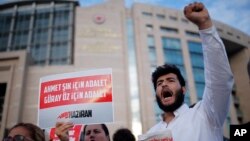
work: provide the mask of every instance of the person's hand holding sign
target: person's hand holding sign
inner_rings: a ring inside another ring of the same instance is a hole
[[[68,133],[71,128],[73,128],[74,124],[73,126],[73,123],[67,122],[57,122],[56,125],[55,132],[57,136],[58,136],[61,141],[69,141],[69,135]]]

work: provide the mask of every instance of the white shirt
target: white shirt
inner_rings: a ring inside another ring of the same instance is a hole
[[[199,31],[201,38],[202,42],[204,59],[205,71],[205,88],[202,100],[196,104],[193,108],[189,108],[186,104],[184,104],[174,112],[175,117],[168,125],[166,122],[162,121],[157,124],[150,129],[147,133],[156,132],[165,128],[171,130],[173,138],[173,141],[223,141],[223,124],[226,118],[229,108],[230,96],[233,84],[233,77],[225,50],[224,45],[216,31],[215,27],[211,27],[211,28]]]

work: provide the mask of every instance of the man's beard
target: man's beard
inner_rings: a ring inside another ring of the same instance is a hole
[[[161,100],[159,96],[157,95],[156,94],[156,99],[157,103],[160,108],[161,109],[165,112],[173,112],[177,109],[182,105],[184,101],[184,96],[183,91],[184,90],[180,89],[176,91],[176,95],[174,95],[175,97],[175,102],[173,104],[169,105],[164,105]]]

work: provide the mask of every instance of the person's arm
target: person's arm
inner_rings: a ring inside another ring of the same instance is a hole
[[[68,133],[71,128],[73,128],[74,124],[73,126],[73,123],[61,122],[57,122],[56,125],[55,132],[58,137],[61,141],[69,141],[69,137]]]
[[[224,45],[212,23],[207,10],[202,3],[194,3],[184,8],[184,12],[187,18],[195,24],[197,25],[200,30],[200,34],[202,42],[205,70],[205,88],[202,101],[202,107],[204,110],[209,122],[215,127],[221,127],[223,124],[228,112],[229,106],[230,96],[232,89],[233,81],[233,77],[230,66],[228,60]]]

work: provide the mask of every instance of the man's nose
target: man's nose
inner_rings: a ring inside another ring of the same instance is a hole
[[[94,136],[94,132],[91,132],[90,134],[90,138],[93,138]]]
[[[168,87],[168,85],[167,81],[163,81],[162,83],[162,87]]]

